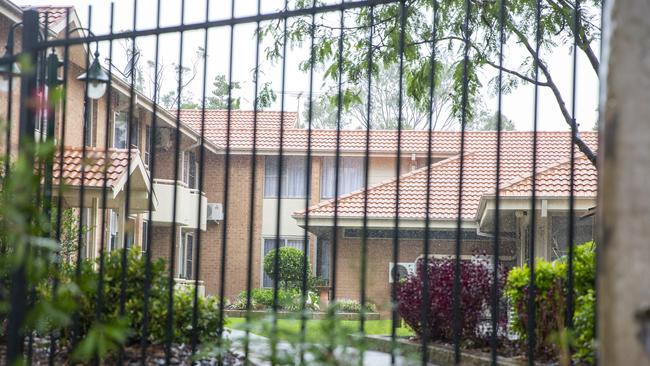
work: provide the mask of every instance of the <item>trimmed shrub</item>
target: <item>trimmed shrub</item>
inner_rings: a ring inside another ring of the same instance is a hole
[[[302,291],[295,289],[278,289],[278,306],[279,310],[288,311],[298,311],[302,310]],[[256,288],[251,291],[251,310],[267,310],[273,308],[273,288]],[[305,309],[314,311],[319,310],[318,303],[318,295],[309,290],[305,305]],[[238,296],[230,308],[240,310],[246,310],[246,291],[242,291]]]
[[[567,283],[567,258],[563,257],[555,261],[537,260],[535,266],[535,283],[536,351],[539,355],[549,359],[557,358],[559,351],[555,336],[563,329],[566,311]],[[575,247],[574,264],[574,297],[575,301],[574,320],[574,328],[571,334],[572,345],[574,349],[574,358],[587,362],[593,362],[594,356],[593,335],[595,311],[595,244],[591,241]],[[530,276],[530,269],[526,265],[514,268],[509,273],[506,286],[506,294],[515,312],[515,316],[512,329],[523,339],[527,337],[528,307],[528,300]]]
[[[335,301],[334,305],[338,312],[349,313],[362,313],[362,306],[358,301],[350,299],[340,299]],[[373,313],[377,313],[377,308],[375,304],[366,302],[364,309],[365,312]]]
[[[455,262],[451,259],[418,260],[416,273],[401,281],[397,286],[398,313],[420,338],[427,332],[428,339],[435,340],[449,341],[453,339],[453,295],[455,267]],[[484,312],[488,307],[492,285],[492,276],[487,262],[479,257],[473,259],[461,261],[460,276],[461,287],[460,296],[460,323],[462,338],[474,341],[482,340],[483,336],[479,331],[478,327]],[[422,288],[424,280],[428,280],[429,296],[428,304],[423,304]],[[422,324],[422,310],[424,306],[428,306],[428,316],[426,323]],[[423,276],[425,265],[427,266],[427,279]],[[502,283],[497,284],[501,287]]]
[[[127,251],[127,259],[125,289],[125,305],[124,318],[130,331],[128,342],[141,340],[144,313],[144,301],[146,261],[139,248],[134,247]],[[151,286],[149,292],[149,311],[148,339],[153,343],[162,343],[165,339],[169,283],[168,276],[164,260],[151,261]],[[122,283],[122,250],[116,250],[106,254],[104,262],[104,280],[102,305],[102,317],[105,322],[117,322],[120,318],[120,302]],[[98,264],[84,259],[81,269],[81,278],[85,280],[79,283],[80,293],[74,297],[78,309],[80,336],[86,335],[95,319],[95,311],[97,304],[97,284],[99,277],[97,270]],[[189,343],[192,331],[193,291],[183,290],[174,290],[173,343]],[[200,340],[210,341],[216,334],[219,323],[218,299],[212,297],[199,298],[198,305],[199,315],[197,325],[197,332]],[[75,276],[74,268],[66,265],[61,281],[61,286],[71,283]],[[51,296],[51,287],[45,286],[41,289],[42,296],[47,297]],[[63,331],[64,340],[72,336],[69,329]]]
[[[293,288],[297,289],[301,288],[303,278],[304,260],[304,252],[299,249],[287,246],[279,248],[279,272],[276,272],[275,263],[276,250],[271,250],[264,258],[264,270],[270,277],[279,281],[279,285],[285,289]],[[307,281],[311,285],[311,266],[309,260],[307,262]]]

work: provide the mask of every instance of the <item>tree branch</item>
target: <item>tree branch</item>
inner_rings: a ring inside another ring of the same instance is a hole
[[[596,154],[591,149],[578,135],[578,126],[576,120],[571,115],[557,86],[552,79],[551,74],[547,65],[537,58],[534,60],[545,76],[549,87],[552,91],[557,101],[562,114],[566,121],[572,129],[573,134],[572,139],[574,143],[579,149],[589,160],[595,167],[597,161]],[[508,22],[509,25],[533,58],[536,58],[536,53],[524,34],[513,26],[511,22]]]

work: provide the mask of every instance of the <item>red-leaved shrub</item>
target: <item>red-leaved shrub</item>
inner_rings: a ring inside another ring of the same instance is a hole
[[[424,332],[428,332],[427,339],[449,341],[453,339],[454,314],[453,316],[455,262],[451,259],[418,260],[416,274],[408,277],[400,282],[397,289],[398,313],[406,323],[420,337],[424,337]],[[482,339],[485,335],[480,333],[478,327],[489,306],[492,286],[492,276],[488,261],[477,257],[471,260],[462,260],[460,266],[460,319],[461,339],[476,341]],[[425,263],[427,267],[428,287],[428,318],[424,325],[422,321],[423,307],[423,284]],[[503,281],[499,280],[499,288],[503,287]]]

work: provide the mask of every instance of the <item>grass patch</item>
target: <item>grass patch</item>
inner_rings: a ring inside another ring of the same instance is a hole
[[[277,322],[279,339],[284,340],[289,340],[294,339],[299,335],[301,322],[297,319],[278,319]],[[325,339],[326,334],[323,330],[323,320],[315,320],[311,319],[306,321],[306,341],[313,343],[319,343]],[[366,335],[391,335],[391,320],[365,320],[365,331]],[[341,320],[337,323],[345,333],[352,334],[359,333],[360,321],[352,320]],[[245,318],[237,318],[229,317],[226,321],[226,326],[236,329],[245,330],[247,326],[245,322]],[[270,335],[266,328],[254,326],[261,320],[253,319],[251,322],[251,332],[262,336],[269,337]],[[409,328],[405,326],[396,329],[398,337],[406,337],[414,335],[413,331]]]

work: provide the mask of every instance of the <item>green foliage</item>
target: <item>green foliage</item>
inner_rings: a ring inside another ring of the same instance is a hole
[[[296,312],[301,311],[303,299],[302,292],[298,289],[293,288],[289,289],[278,288],[278,310]],[[269,310],[273,308],[274,302],[274,289],[270,288],[257,288],[251,290],[251,310]],[[305,300],[305,310],[309,310],[314,311],[319,310],[318,303],[318,296],[315,292],[308,291],[308,296]],[[246,291],[242,291],[230,308],[240,310],[246,310]]]
[[[575,247],[574,256],[574,286],[575,308],[573,316],[574,322],[574,329],[566,335],[564,328],[564,316],[566,312],[566,304],[567,258],[563,257],[555,261],[538,260],[535,265],[536,309],[536,315],[537,353],[555,359],[565,346],[561,344],[554,344],[554,340],[565,340],[570,343],[575,351],[573,356],[581,361],[590,362],[594,360],[594,346],[595,292],[595,243],[588,242]],[[515,318],[513,330],[525,339],[526,333],[527,312],[530,275],[530,269],[525,265],[511,269],[508,277],[505,293],[515,310]]]
[[[347,11],[343,26],[329,14],[316,14],[313,28],[311,17],[299,17],[287,22],[287,38],[281,20],[270,22],[261,29],[260,35],[267,47],[265,51],[266,58],[273,62],[280,62],[285,39],[289,47],[304,47],[312,36],[317,40],[312,54],[305,56],[299,67],[304,71],[312,69],[323,70],[323,85],[342,85],[344,95],[350,91],[362,100],[366,98],[359,88],[368,78],[368,68],[375,80],[379,79],[381,71],[403,63],[405,96],[420,106],[428,106],[430,98],[430,76],[432,48],[436,51],[436,60],[452,71],[452,92],[434,96],[434,105],[447,101],[451,102],[450,114],[459,126],[461,114],[465,113],[467,121],[472,121],[483,92],[498,93],[497,88],[483,89],[481,79],[494,87],[498,73],[501,40],[500,25],[504,26],[504,40],[508,45],[508,59],[504,66],[502,91],[507,94],[522,84],[534,82],[535,64],[548,64],[548,55],[572,49],[576,29],[579,51],[587,55],[597,75],[597,53],[594,48],[600,38],[600,18],[601,0],[597,0],[581,3],[577,26],[573,26],[575,13],[572,2],[542,0],[540,29],[541,41],[539,57],[535,50],[537,0],[519,0],[506,2],[505,20],[500,17],[500,1],[473,3],[467,16],[465,0],[434,1],[428,0],[407,0],[373,7],[373,38],[368,37],[371,20],[370,7]],[[547,68],[540,72],[541,86],[557,86],[554,76]],[[304,0],[291,0],[288,8],[310,8],[313,2]],[[349,107],[360,100],[346,96],[343,105]],[[556,95],[557,105],[565,109],[566,103],[562,95]],[[344,29],[341,51],[339,47],[341,25]],[[338,93],[337,88],[331,88],[328,94],[335,97]],[[369,51],[372,47],[372,68],[369,67]],[[433,34],[432,13],[437,23]],[[465,99],[463,91],[466,80],[468,88]],[[570,114],[564,118],[570,123]],[[339,53],[343,57],[340,66]],[[464,62],[467,47],[467,62]]]
[[[338,299],[334,304],[337,312],[350,313],[362,313],[362,306],[358,301],[350,299]],[[376,305],[372,303],[366,303],[363,312],[377,313],[377,309]]]
[[[264,270],[267,275],[274,279],[278,279],[280,286],[286,289],[292,288],[296,289],[300,288],[303,280],[304,266],[304,252],[299,249],[286,246],[279,248],[279,271],[276,273],[275,263],[276,249],[272,250],[265,255],[264,260]],[[309,261],[307,261],[306,274],[310,277],[311,267]],[[307,281],[311,281],[308,276]]]
[[[217,75],[213,82],[213,89],[210,96],[207,99],[206,108],[215,109],[235,109],[240,109],[240,98],[233,98],[232,95],[233,90],[240,89],[241,87],[239,82],[228,83],[225,75]]]

